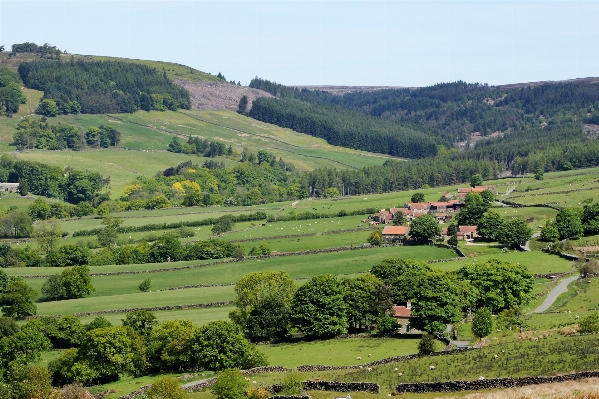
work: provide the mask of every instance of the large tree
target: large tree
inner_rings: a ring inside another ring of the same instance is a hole
[[[188,320],[168,320],[163,323],[153,328],[151,332],[149,349],[152,362],[153,369],[186,370],[193,370],[193,339],[198,331],[198,327]]]
[[[391,292],[384,284],[382,280],[371,274],[364,274],[356,278],[346,279],[342,280],[345,301],[347,305],[347,316],[349,325],[355,328],[362,328],[367,326],[378,318],[391,308],[392,304]]]
[[[525,245],[527,241],[531,238],[533,233],[532,229],[528,227],[525,221],[521,219],[513,219],[505,221],[497,232],[496,237],[500,244],[507,246],[516,248]]]
[[[265,310],[273,304],[262,302],[268,298],[278,298],[280,301],[280,305],[285,307],[289,311],[294,294],[297,288],[294,281],[287,272],[279,271],[262,271],[250,273],[241,278],[235,286],[235,291],[237,295],[235,301],[236,309],[230,312],[229,316],[231,320],[247,331],[249,319],[256,317],[261,317],[257,314]],[[252,312],[259,303],[262,308],[260,312],[252,314]],[[265,328],[264,321],[260,321],[255,327],[259,325]],[[280,316],[284,316],[284,309],[281,310]],[[284,326],[271,326],[276,329]]]
[[[492,331],[493,325],[492,314],[490,310],[484,307],[477,310],[473,318],[472,325],[472,331],[475,337],[481,339],[489,335]]]
[[[487,211],[484,215],[480,220],[478,226],[478,234],[489,240],[498,240],[498,234],[504,223],[503,218],[497,212],[493,211]]]
[[[38,223],[33,228],[32,234],[32,238],[37,242],[38,246],[42,251],[47,252],[56,248],[59,242],[62,237],[62,231],[60,223],[57,219],[52,219],[48,220],[45,220]]]
[[[464,201],[466,206],[462,207],[457,217],[457,221],[460,226],[477,226],[488,208],[488,205],[484,203],[483,199],[479,193],[470,192],[466,196]]]
[[[243,336],[241,328],[234,323],[225,321],[212,321],[200,327],[193,339],[193,358],[197,366],[205,370],[218,371],[231,368],[237,368],[246,369],[266,365],[267,361],[265,356]]]
[[[33,302],[37,295],[37,292],[23,281],[12,279],[6,286],[0,298],[0,305],[4,316],[11,317],[17,319],[23,319],[27,316],[31,316],[36,314],[37,307]]]
[[[16,238],[30,237],[33,227],[32,220],[28,214],[15,208],[0,218],[0,236]]]
[[[563,208],[556,214],[556,226],[559,233],[560,239],[577,239],[583,236],[584,230],[581,218],[581,210],[576,208]]]
[[[73,267],[64,269],[61,276],[66,298],[73,299],[85,297],[95,291],[95,289],[91,282],[90,271],[87,266],[73,266]]]
[[[534,277],[524,265],[503,262],[497,259],[492,259],[485,262],[476,262],[466,266],[458,270],[458,277],[463,280],[469,281],[478,291],[479,295],[476,301],[476,307],[480,308],[485,307],[489,308],[493,313],[497,313],[503,310],[513,308],[527,304],[532,297],[532,291],[534,287]]]
[[[343,287],[336,277],[331,275],[320,275],[312,278],[305,284],[299,288],[295,294],[293,305],[292,322],[299,330],[308,336],[313,337],[328,337],[345,333],[348,327],[346,315],[346,310],[347,306],[344,300],[344,294]]]
[[[431,214],[425,214],[414,219],[411,224],[409,233],[412,238],[416,241],[420,243],[425,243],[434,238],[438,236],[441,231],[439,224]]]
[[[151,335],[153,330],[158,323],[156,316],[151,312],[147,310],[138,310],[133,312],[127,313],[126,318],[121,320],[123,325],[131,328],[141,337],[147,342],[149,341]]]
[[[426,263],[416,260],[392,259],[384,259],[382,262],[372,267],[371,272],[373,275],[382,280],[391,291],[393,302],[398,303],[413,299],[416,294],[418,282],[421,276],[434,270]]]

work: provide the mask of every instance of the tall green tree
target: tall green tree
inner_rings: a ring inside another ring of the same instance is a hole
[[[57,219],[52,219],[48,220],[45,220],[38,223],[34,226],[31,236],[37,242],[38,246],[42,251],[47,252],[56,248],[62,236],[62,231],[60,223]]]
[[[153,380],[150,388],[145,392],[145,397],[148,399],[185,399],[188,397],[187,392],[180,388],[181,381],[177,378],[173,377],[163,377]]]
[[[484,307],[477,310],[473,318],[472,325],[472,331],[475,337],[479,338],[479,340],[487,336],[492,332],[493,326],[492,314],[490,310]]]
[[[313,337],[328,337],[345,333],[348,327],[346,315],[347,306],[344,300],[344,292],[341,284],[333,275],[320,275],[312,278],[305,284],[298,288],[295,294],[293,305],[292,322],[299,330],[308,336]]]
[[[347,306],[347,315],[349,326],[356,328],[364,328],[384,314],[392,307],[392,295],[390,290],[384,285],[383,281],[371,274],[365,274],[353,279],[346,279],[342,280],[344,291],[344,300]]]
[[[266,357],[244,337],[241,328],[234,323],[225,321],[212,321],[200,327],[193,339],[193,355],[196,366],[206,370],[217,371],[233,368],[238,368],[245,369],[267,365]]]
[[[250,384],[245,379],[244,375],[237,369],[228,369],[220,372],[217,376],[217,380],[211,390],[212,394],[216,396],[217,399],[246,399],[246,391]]]
[[[577,239],[583,236],[584,230],[581,219],[581,213],[579,209],[571,208],[566,207],[562,209],[557,213],[556,218],[556,226],[559,233],[560,239]]]
[[[414,219],[411,224],[409,234],[416,242],[421,243],[426,243],[439,235],[441,231],[439,224],[431,214],[425,214]]]
[[[138,310],[133,312],[127,313],[126,318],[121,320],[123,325],[132,329],[141,337],[147,342],[149,341],[151,335],[153,330],[158,323],[156,316],[151,312],[147,310]]]
[[[478,291],[479,295],[476,301],[476,308],[486,307],[495,313],[520,306],[526,305],[532,299],[532,291],[534,287],[534,277],[524,265],[510,263],[501,261],[497,259],[492,259],[485,262],[478,262],[465,266],[459,270],[457,274],[460,279],[470,282]]]
[[[501,215],[494,211],[487,211],[480,220],[478,226],[478,234],[490,240],[498,240],[499,233],[504,224],[504,221]]]
[[[8,283],[0,297],[0,306],[4,316],[20,320],[28,316],[32,316],[36,314],[37,306],[32,302],[37,296],[37,292],[23,281],[14,279]]]
[[[460,226],[477,226],[480,222],[488,208],[488,204],[485,204],[480,194],[471,192],[466,195],[464,202],[465,202],[465,206],[461,208],[459,213],[457,216],[457,221]]]
[[[289,334],[291,313],[290,304],[280,297],[276,296],[268,296],[259,300],[255,305],[251,311],[246,325],[247,337],[253,341],[265,341],[284,338]]]
[[[188,320],[168,320],[153,328],[150,335],[150,340],[149,351],[153,368],[159,370],[191,370],[194,368],[193,347],[194,338],[198,331],[198,327]]]
[[[90,271],[87,266],[73,266],[73,267],[64,269],[61,274],[62,280],[62,284],[64,288],[66,298],[73,299],[85,297],[95,291],[95,289],[91,282]]]
[[[532,229],[528,227],[527,223],[521,219],[513,219],[509,220],[506,220],[498,231],[496,237],[500,244],[507,246],[516,248],[524,245],[531,238],[533,233]]]
[[[483,178],[481,174],[477,173],[477,174],[472,175],[470,181],[470,186],[473,187],[481,186],[483,183]]]

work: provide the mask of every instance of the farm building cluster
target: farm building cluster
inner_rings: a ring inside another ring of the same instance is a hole
[[[493,186],[477,186],[475,187],[458,188],[456,196],[449,192],[445,192],[439,201],[427,202],[408,202],[401,208],[382,209],[368,220],[369,225],[385,225],[382,234],[383,240],[389,242],[399,242],[407,240],[409,233],[409,226],[397,225],[391,225],[399,213],[402,213],[408,224],[416,218],[423,215],[428,214],[432,215],[439,224],[443,224],[447,223],[452,219],[454,214],[459,211],[461,207],[465,205],[464,201],[467,194],[471,192],[481,193],[487,189],[497,196],[497,189]],[[459,240],[471,240],[477,237],[477,226],[459,226],[457,236]],[[442,228],[440,238],[448,239],[447,228]]]

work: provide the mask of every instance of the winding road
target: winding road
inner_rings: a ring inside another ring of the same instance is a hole
[[[575,277],[570,277],[559,282],[559,283],[547,296],[541,305],[536,308],[533,313],[541,313],[545,311],[550,308],[552,304],[553,304],[560,294],[567,292],[567,288],[569,284],[579,278],[579,276],[573,276]]]

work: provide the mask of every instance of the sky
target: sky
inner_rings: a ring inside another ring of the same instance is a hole
[[[0,43],[9,49],[12,44],[25,42],[48,43],[74,54],[100,55],[174,62],[215,74],[221,72],[226,78],[246,85],[256,76],[287,85],[423,86],[459,80],[497,85],[502,84],[599,76],[599,1],[292,1],[206,1],[198,0],[176,1],[90,1],[0,0]]]

